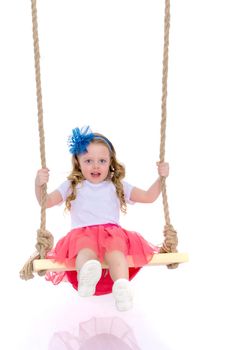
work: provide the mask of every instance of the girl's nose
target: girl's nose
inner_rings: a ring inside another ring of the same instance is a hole
[[[97,161],[96,160],[93,164],[93,166],[95,169],[99,167],[99,162]]]

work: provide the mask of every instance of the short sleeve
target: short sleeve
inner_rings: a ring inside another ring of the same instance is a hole
[[[60,193],[62,197],[63,201],[64,202],[69,194],[70,194],[71,189],[70,188],[70,182],[71,181],[67,180],[61,184],[57,189]]]
[[[130,184],[124,181],[122,182],[123,186],[124,192],[126,203],[130,204],[134,204],[136,202],[131,201],[130,198],[132,190],[135,187]]]

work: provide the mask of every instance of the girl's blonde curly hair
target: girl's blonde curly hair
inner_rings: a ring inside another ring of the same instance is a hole
[[[120,210],[124,213],[126,213],[126,203],[124,194],[123,185],[121,181],[125,176],[125,167],[121,164],[120,164],[116,158],[116,153],[114,148],[111,142],[103,135],[98,133],[94,133],[94,139],[89,143],[98,144],[102,144],[108,147],[110,154],[110,163],[109,172],[107,178],[108,180],[112,181],[115,186],[117,195],[119,199],[120,203]],[[67,211],[71,209],[71,201],[75,200],[78,194],[77,191],[77,184],[81,183],[84,180],[77,155],[72,155],[72,170],[70,174],[67,178],[70,182],[71,186],[71,193],[67,198],[65,203]]]

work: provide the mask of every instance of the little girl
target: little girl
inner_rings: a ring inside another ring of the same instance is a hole
[[[71,266],[75,263],[76,271],[68,271],[61,273],[53,272],[47,273],[46,278],[56,284],[66,279],[78,290],[78,294],[83,297],[104,294],[112,292],[115,299],[117,310],[122,311],[129,310],[132,306],[132,294],[129,282],[136,274],[142,266],[148,263],[158,248],[147,242],[140,234],[123,229],[119,224],[119,211],[126,213],[126,203],[151,203],[155,201],[161,192],[161,183],[159,178],[145,191],[131,185],[123,180],[125,173],[124,166],[117,161],[115,149],[110,141],[103,135],[96,133],[92,133],[89,127],[72,129],[72,134],[69,138],[69,150],[72,155],[72,162],[73,168],[67,180],[60,185],[56,190],[47,195],[46,207],[49,208],[65,202],[66,209],[70,211],[71,221],[71,230],[67,235],[60,239],[48,257]],[[41,188],[49,179],[49,169],[40,169],[37,173],[35,181],[35,189],[37,200],[41,202]],[[168,177],[169,167],[167,163],[157,163],[159,177]],[[102,269],[101,262],[107,263],[109,269]]]

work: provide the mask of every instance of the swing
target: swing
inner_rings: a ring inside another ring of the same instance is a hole
[[[20,272],[20,277],[25,280],[30,279],[34,277],[34,272],[41,276],[45,275],[46,271],[70,271],[75,270],[75,266],[68,267],[64,264],[55,262],[50,259],[46,259],[47,253],[53,248],[53,237],[51,233],[46,230],[46,207],[47,185],[42,186],[41,203],[41,219],[40,228],[37,232],[37,242],[35,246],[37,250],[27,261]],[[161,178],[162,186],[162,193],[165,222],[164,231],[164,241],[158,253],[155,253],[150,262],[144,266],[153,265],[167,265],[167,267],[172,269],[178,267],[178,263],[183,263],[188,261],[188,254],[184,253],[178,253],[177,250],[178,241],[177,234],[170,222],[165,178]],[[37,10],[37,0],[31,0],[33,37],[34,47],[35,69],[36,85],[39,135],[40,147],[41,167],[46,169],[45,141],[43,123],[42,94],[41,89],[40,64],[39,42],[38,35]],[[170,26],[170,0],[165,0],[164,33],[163,62],[162,95],[162,103],[161,107],[162,111],[161,116],[160,162],[164,162],[165,154],[165,144],[166,124],[167,110],[166,112],[167,94],[168,62],[169,32]],[[103,268],[109,268],[105,264],[101,264]]]

